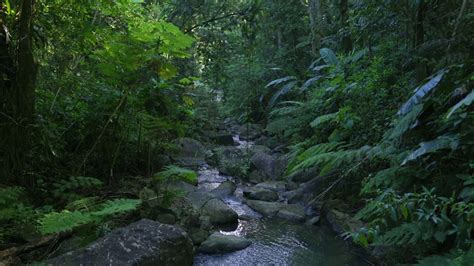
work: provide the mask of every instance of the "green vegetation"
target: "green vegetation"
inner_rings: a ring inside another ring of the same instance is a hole
[[[173,140],[180,137],[200,138],[226,118],[261,124],[267,136],[288,147],[289,163],[286,176],[308,169],[318,168],[319,176],[328,175],[323,193],[316,196],[320,200],[342,199],[354,216],[365,224],[360,230],[345,233],[345,237],[366,248],[389,246],[388,263],[419,263],[423,265],[469,265],[473,264],[474,190],[474,53],[474,4],[466,0],[377,1],[373,0],[227,0],[223,1],[87,0],[0,0],[0,249],[26,243],[34,236],[79,231],[84,227],[98,228],[105,223],[123,225],[136,210],[156,207],[167,208],[180,191],[167,189],[172,180],[197,184],[197,172],[176,166],[170,158],[177,148]],[[249,165],[232,165],[232,171],[244,179],[249,173]]]

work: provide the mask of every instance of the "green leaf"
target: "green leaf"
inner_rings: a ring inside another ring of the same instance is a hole
[[[470,92],[466,97],[451,108],[446,116],[446,118],[450,118],[450,116],[460,108],[464,106],[470,106],[474,100],[474,90]]]
[[[426,95],[432,91],[439,83],[444,75],[446,71],[440,71],[438,74],[431,78],[428,82],[421,86],[416,89],[414,95],[406,102],[403,105],[397,114],[401,116],[402,116],[408,113],[412,110],[414,106],[418,105]]]
[[[272,81],[265,86],[265,88],[266,88],[283,83],[290,81],[292,81],[298,79],[294,76],[285,76],[287,77],[280,78]]]
[[[284,86],[277,92],[273,95],[269,101],[269,105],[268,103],[269,108],[273,107],[273,106],[279,98],[280,97],[286,94],[290,91],[296,86],[297,82],[298,81],[293,81],[288,83]]]
[[[417,159],[422,156],[426,154],[433,153],[439,150],[444,149],[450,148],[453,150],[457,148],[459,144],[459,137],[454,135],[455,136],[441,136],[434,140],[420,143],[420,147],[413,152],[407,157],[404,160],[401,165],[404,165],[409,162]]]
[[[316,128],[322,124],[326,123],[332,120],[335,120],[339,112],[335,112],[335,113],[326,114],[318,117],[311,122],[310,125],[312,128]]]
[[[320,51],[319,50],[321,56],[326,63],[330,65],[337,65],[339,64],[339,60],[338,60],[336,55],[335,54],[331,49],[327,48],[321,48]]]

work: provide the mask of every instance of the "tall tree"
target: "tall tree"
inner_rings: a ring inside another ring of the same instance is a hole
[[[313,56],[317,54],[320,47],[321,47],[322,29],[322,13],[321,8],[322,8],[320,0],[309,0],[308,7],[309,16],[311,33],[311,38],[312,54]]]
[[[12,181],[22,177],[24,169],[25,162],[30,149],[34,119],[34,104],[36,72],[36,65],[34,61],[33,51],[32,24],[34,12],[34,0],[23,0],[21,3],[18,21],[18,30],[16,40],[17,46],[15,50],[9,47],[9,37],[8,28],[4,19],[0,23],[3,29],[3,33],[0,37],[3,39],[0,44],[3,47],[1,56],[5,58],[2,68],[2,85],[0,94],[3,100],[0,107],[1,143],[2,157],[0,161],[2,170],[1,177]],[[2,7],[2,18],[5,11]]]

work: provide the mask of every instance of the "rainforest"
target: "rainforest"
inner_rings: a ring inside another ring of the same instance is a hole
[[[474,265],[474,2],[467,0],[0,0],[0,265],[428,265]]]

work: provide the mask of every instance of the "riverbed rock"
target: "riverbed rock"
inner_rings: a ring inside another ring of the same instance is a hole
[[[205,149],[203,145],[198,141],[194,139],[188,138],[179,138],[172,141],[176,148],[175,152],[172,155],[172,159],[179,165],[185,167],[189,167],[194,169],[205,163],[205,161],[207,154]]]
[[[211,194],[213,194],[219,197],[224,197],[228,196],[233,195],[236,189],[236,184],[233,182],[228,180],[220,184],[218,187],[211,191]]]
[[[262,182],[265,181],[266,177],[265,173],[263,171],[259,170],[254,170],[249,174],[248,181],[253,184],[257,184]]]
[[[283,156],[278,157],[262,152],[257,152],[250,159],[252,168],[257,170],[261,170],[265,174],[268,179],[275,180],[283,177],[284,172],[286,168],[287,163],[287,159]]]
[[[193,243],[184,230],[175,226],[162,224],[148,219],[144,219],[127,226],[113,231],[85,248],[64,254],[50,260],[46,261],[46,265],[192,265],[193,261]]]
[[[186,193],[193,192],[197,190],[197,186],[195,186],[191,184],[181,180],[171,180],[166,183],[166,185],[168,190],[175,190],[180,191]],[[156,188],[159,192],[159,186],[161,186],[164,184],[157,184],[157,188]]]
[[[294,222],[304,222],[305,220],[305,212],[303,207],[299,205],[295,204],[290,204],[288,205],[281,205],[280,209],[276,215],[276,217],[286,220]]]
[[[210,236],[202,243],[198,249],[199,252],[210,254],[219,254],[231,252],[244,249],[251,245],[251,241],[244,238],[231,235],[226,235],[216,232]]]
[[[267,189],[260,187],[247,187],[243,192],[244,197],[254,200],[259,200],[272,202],[273,201],[277,201],[279,198],[278,194],[275,191]]]
[[[218,145],[231,146],[235,145],[235,143],[232,134],[228,133],[211,133],[209,136],[210,140],[214,143]]]
[[[237,131],[237,133],[242,140],[254,140],[258,138],[262,133],[262,128],[260,125],[251,123],[249,123],[240,126]]]
[[[219,225],[237,223],[238,219],[238,214],[231,208],[220,199],[217,198],[209,200],[201,209],[203,215],[208,216],[212,225]]]
[[[263,153],[268,154],[272,151],[271,150],[269,147],[262,145],[254,145],[249,148],[249,151],[252,156],[253,155],[257,153]]]
[[[330,225],[334,232],[338,234],[342,234],[346,232],[353,232],[363,227],[363,223],[360,221],[354,218],[350,215],[334,209],[327,211],[325,218],[328,224]]]
[[[261,188],[262,188],[278,192],[282,192],[286,191],[287,183],[283,181],[264,181],[266,182],[262,182],[256,185],[256,187]]]
[[[305,170],[298,171],[292,174],[287,177],[287,180],[292,181],[298,183],[303,183],[308,181],[315,177],[317,177],[319,173],[319,170],[320,169],[312,167],[314,168],[305,169]]]
[[[198,211],[201,215],[209,217],[209,220],[212,225],[220,225],[225,224],[236,223],[238,219],[238,216],[236,212],[226,204],[217,196],[211,193],[205,192],[191,192],[186,195],[186,198],[189,203],[192,204],[193,208]]]
[[[283,204],[284,203],[274,202],[270,202],[255,200],[245,200],[245,203],[251,208],[258,212],[267,217],[272,217],[276,215],[280,209]]]
[[[244,163],[244,158],[242,150],[238,149],[237,147],[231,146],[220,146],[213,149],[213,155],[210,163],[216,166],[221,173],[225,175],[231,175],[235,174],[236,169],[240,168]]]

